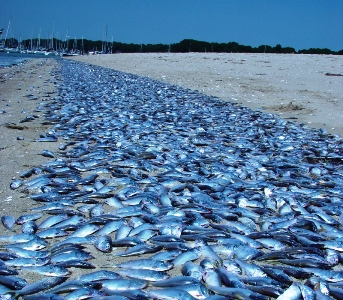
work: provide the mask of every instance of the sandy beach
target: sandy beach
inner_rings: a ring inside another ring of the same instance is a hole
[[[58,80],[53,74],[59,70],[55,59],[35,59],[8,68],[0,69],[0,140],[0,191],[1,211],[0,216],[12,216],[16,219],[21,216],[33,213],[31,209],[45,204],[30,199],[26,193],[22,192],[22,187],[16,190],[9,188],[12,180],[19,179],[22,172],[39,166],[55,159],[41,156],[43,150],[49,150],[58,154],[60,142],[37,142],[41,135],[47,133],[52,126],[44,124],[44,113],[51,100],[58,94],[56,86]],[[96,265],[98,270],[105,266],[110,271],[112,266],[108,262],[114,260],[118,263],[129,260],[126,258],[114,257],[112,253],[104,253],[99,251],[92,245],[84,245],[89,253],[95,257],[91,262]],[[30,283],[41,280],[44,276],[31,271],[21,270],[19,275]],[[22,233],[20,225],[15,225],[12,230],[7,230],[1,223],[0,228],[0,236],[3,236]],[[89,272],[89,269],[73,268],[70,278],[75,278]],[[178,274],[181,269],[175,267],[169,274]],[[38,224],[50,215],[46,214],[36,223]],[[120,253],[124,249],[120,247],[115,251]],[[0,242],[0,248],[8,242]],[[112,210],[110,206],[106,206],[106,210]],[[28,116],[31,121],[24,121]],[[141,255],[141,258],[148,257],[148,255]]]
[[[329,133],[343,135],[343,77],[326,75],[327,74],[342,74],[343,58],[338,56],[223,54],[118,54],[114,55],[106,55],[74,57],[75,60],[149,77],[162,81],[192,89],[255,109],[262,109],[293,121],[304,123],[310,127],[325,128]],[[28,62],[8,68],[0,69],[0,109],[1,117],[0,172],[0,197],[2,204],[1,215],[10,215],[16,218],[24,214],[29,214],[31,208],[38,205],[28,198],[26,194],[10,189],[11,179],[18,179],[21,172],[51,160],[41,155],[43,149],[58,152],[59,143],[34,141],[52,127],[44,124],[44,116],[45,106],[57,95],[55,83],[59,83],[54,74],[57,70],[57,62],[53,59],[35,59]],[[98,252],[92,245],[86,249],[97,258],[91,261],[99,266],[104,266],[112,255]],[[24,271],[31,283],[43,276]],[[85,271],[75,268],[71,277],[75,278]],[[0,226],[0,235],[14,234]],[[14,233],[21,233],[21,226],[15,226]],[[170,273],[179,274],[179,268],[174,268]],[[26,121],[28,116],[31,121]],[[123,260],[118,258],[118,262]]]
[[[57,62],[53,59],[35,59],[10,67],[0,69],[0,137],[1,141],[0,146],[0,186],[1,216],[7,215],[12,216],[16,219],[22,215],[30,214],[33,207],[38,206],[24,193],[18,192],[18,190],[11,190],[10,185],[12,179],[20,179],[20,173],[38,166],[49,160],[41,154],[43,150],[48,150],[56,152],[58,149],[58,143],[54,142],[35,142],[41,134],[45,134],[52,125],[42,125],[45,119],[43,113],[46,109],[42,105],[47,105],[55,95],[55,78],[52,74],[56,71]],[[0,227],[0,236],[7,235],[17,234],[21,233],[21,225],[15,225],[12,231],[8,230],[1,224]],[[30,282],[40,280],[43,276],[36,273],[27,271],[22,271],[22,276]],[[25,121],[28,116],[29,121]]]
[[[0,135],[1,142],[0,149],[0,194],[2,205],[2,211],[17,217],[21,214],[27,213],[33,202],[22,200],[26,197],[10,189],[10,183],[12,178],[19,178],[20,173],[34,166],[36,166],[46,161],[46,158],[40,155],[43,149],[55,151],[57,147],[57,143],[42,143],[34,142],[40,135],[45,133],[51,126],[41,124],[44,120],[43,111],[36,110],[40,105],[48,103],[54,96],[54,85],[52,82],[54,79],[51,74],[56,66],[55,60],[49,59],[35,59],[28,62],[7,68],[0,69],[0,78],[1,82],[0,87],[0,124],[1,128]],[[26,117],[33,117],[33,120],[24,122]]]
[[[343,135],[343,57],[330,55],[265,54],[209,53],[178,53],[152,54],[138,53],[136,54],[123,54],[80,56],[73,57],[75,60],[152,78],[191,89],[198,90],[206,94],[221,98],[226,101],[231,101],[255,110],[260,109],[277,115],[285,119],[303,123],[309,127],[322,128],[333,134]]]

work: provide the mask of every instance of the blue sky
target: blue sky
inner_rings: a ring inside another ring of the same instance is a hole
[[[105,40],[107,26],[107,39],[125,43],[161,43],[166,44],[175,43],[187,38],[211,42],[227,42],[234,41],[244,45],[258,46],[266,44],[272,46],[279,44],[293,47],[297,50],[312,48],[328,48],[335,51],[343,49],[343,0],[56,0],[0,0],[0,27],[4,27],[3,39],[6,33],[10,18],[11,24],[8,37],[27,39],[33,37],[49,38],[53,32],[55,37],[65,39],[67,35],[72,39],[81,37],[93,40]]]

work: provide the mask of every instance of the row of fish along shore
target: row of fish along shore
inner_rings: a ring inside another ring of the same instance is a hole
[[[342,226],[343,200],[343,113],[343,60],[341,56],[243,54],[189,54],[126,54],[87,56],[70,59],[35,59],[12,67],[0,69],[0,194],[2,223],[0,227],[0,299],[86,299],[86,294],[97,299],[107,296],[118,299],[343,299],[343,230]]]

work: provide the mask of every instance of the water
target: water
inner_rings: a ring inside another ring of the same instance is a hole
[[[48,58],[49,56],[44,55],[30,54],[16,53],[12,53],[0,52],[0,68],[2,68],[13,65],[18,64],[30,59],[39,58]]]

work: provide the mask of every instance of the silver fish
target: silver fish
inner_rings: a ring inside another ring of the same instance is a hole
[[[196,299],[208,299],[208,296],[209,298],[211,294],[207,287],[201,283],[195,283],[193,284],[186,284],[178,286],[177,288],[183,290],[187,292]]]
[[[19,290],[25,287],[28,283],[25,279],[16,276],[12,276],[10,275],[6,276],[0,275],[0,283],[14,290]]]
[[[43,150],[41,153],[41,155],[45,157],[54,158],[55,156],[55,155],[52,151],[48,150]]]
[[[147,281],[138,279],[108,279],[110,280],[106,280],[102,281],[102,287],[105,292],[109,291],[111,294],[111,291],[116,291],[131,290],[142,289],[146,287],[147,287]]]
[[[44,230],[43,230],[35,234],[38,236],[38,237],[46,239],[47,238],[51,238],[67,236],[68,234],[69,233],[59,228],[49,228]]]
[[[202,267],[192,262],[186,262],[182,267],[181,271],[184,276],[188,276],[193,277],[199,280],[199,281],[202,280],[203,272],[203,271]]]
[[[288,289],[284,291],[285,292],[276,299],[281,300],[287,300],[285,299],[293,300],[301,298],[302,294],[298,284],[297,283],[293,283]]]
[[[13,230],[12,229],[15,224],[15,220],[14,217],[10,216],[2,216],[1,219],[1,221],[5,228],[9,230]]]
[[[43,239],[38,237],[39,236],[34,236],[33,238],[26,242],[20,242],[13,244],[9,244],[5,246],[8,247],[19,247],[26,250],[39,250],[44,248],[48,246],[49,243]]]
[[[114,265],[117,267],[129,269],[143,269],[159,271],[165,271],[169,270],[173,268],[173,264],[169,262],[165,262],[151,259],[138,259],[136,260],[132,260],[125,262],[117,264]]]
[[[181,300],[192,300],[196,299],[187,292],[183,290],[175,288],[171,289],[170,289],[164,288],[166,289],[153,290],[149,290],[149,292],[148,292],[151,297],[155,299],[161,299],[176,300],[180,299]]]
[[[100,228],[100,226],[93,224],[85,224],[85,225],[76,230],[74,233],[69,236],[70,238],[75,237],[84,237],[90,235],[96,231]]]
[[[112,238],[108,235],[103,235],[101,236],[100,236],[95,240],[94,245],[97,249],[103,252],[107,252],[107,253],[112,251]]]
[[[24,223],[21,228],[23,233],[35,234],[38,228],[37,224],[35,222],[30,220],[30,221]]]
[[[101,291],[88,287],[84,287],[67,294],[64,298],[68,300],[74,300],[90,298],[95,298],[100,297],[108,295],[107,294]]]
[[[44,215],[41,213],[37,213],[35,214],[31,214],[20,216],[16,221],[16,223],[22,225],[20,224],[24,224],[26,222],[30,221],[34,221],[42,217]]]
[[[158,287],[175,287],[186,284],[199,283],[199,280],[193,277],[187,276],[175,276],[167,279],[154,282],[152,282],[152,285]]]
[[[51,216],[46,219],[43,221],[38,225],[38,229],[46,229],[62,221],[67,219],[68,217],[68,215],[66,214],[58,214],[60,215]]]
[[[118,274],[117,273],[106,270],[99,270],[101,271],[97,271],[90,273],[82,275],[79,278],[79,280],[87,282],[90,281],[99,281],[113,279],[121,279],[122,277]]]
[[[23,233],[21,234],[17,234],[4,236],[0,236],[0,241],[13,242],[19,242],[17,243],[25,242],[29,241],[35,238],[37,236],[33,234]]]
[[[192,261],[198,259],[201,255],[201,247],[198,247],[182,253],[172,261],[173,265],[176,266],[181,265],[189,261]]]
[[[107,223],[101,228],[96,232],[95,231],[95,235],[99,236],[103,235],[107,235],[115,231],[116,231],[124,225],[124,221],[122,220],[114,220],[116,221],[111,221]]]
[[[49,289],[64,282],[67,278],[68,277],[47,277],[35,282],[31,284],[27,284],[26,286],[21,289],[16,291],[15,295],[16,297],[21,296],[33,294]]]
[[[8,260],[4,262],[6,266],[27,267],[28,266],[42,266],[47,264],[50,260],[49,258],[27,258],[19,257],[21,258],[16,258]]]
[[[50,257],[52,263],[56,263],[63,262],[76,259],[88,260],[94,258],[93,256],[86,252],[81,250],[73,250],[73,251],[62,253],[52,255],[51,258]]]
[[[23,185],[23,181],[19,179],[15,179],[17,180],[13,180],[10,185],[10,188],[13,190],[17,189]]]
[[[152,282],[153,281],[158,281],[167,279],[169,276],[166,272],[162,271],[158,271],[149,269],[120,269],[116,270],[116,272],[123,276],[126,276],[132,278],[140,279]]]
[[[143,244],[139,244],[128,249],[127,251],[114,254],[117,256],[121,256],[123,257],[136,255],[150,253],[154,253],[162,249],[164,247],[160,246],[150,246]]]
[[[235,259],[235,261],[244,271],[247,276],[256,277],[267,277],[267,276],[260,267],[256,265],[251,263],[247,263],[240,259]]]
[[[38,273],[42,275],[49,276],[55,276],[62,277],[70,275],[72,273],[67,269],[57,265],[46,265],[44,266],[30,266],[20,267],[24,270],[30,271]]]

